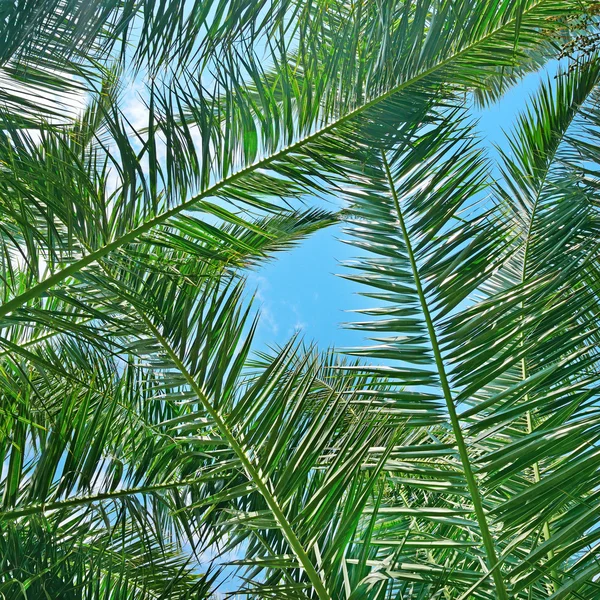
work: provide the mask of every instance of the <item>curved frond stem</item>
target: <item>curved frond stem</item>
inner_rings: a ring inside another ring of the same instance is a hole
[[[358,117],[366,111],[444,69],[490,42],[497,36],[520,26],[525,15],[534,13],[552,0],[539,0],[518,14],[461,49],[454,52],[436,64],[401,82],[375,97],[365,101],[341,116],[332,120],[320,128],[290,144],[244,167],[210,186],[199,194],[159,214],[89,254],[84,256],[0,306],[0,317],[6,316],[30,300],[37,298],[56,285],[75,275],[88,266],[97,262],[112,252],[136,240],[156,227],[185,211],[194,208],[205,199],[214,196],[226,187],[296,151]]]
[[[560,131],[554,131],[554,138],[546,156],[544,168],[539,174],[535,194],[528,217],[527,229],[525,235],[523,258],[520,284],[525,285],[527,278],[528,268],[535,221],[540,205],[544,189],[561,145],[571,126],[578,115],[587,95],[586,93],[581,101],[572,105],[564,121],[560,123]],[[560,579],[557,570],[552,568],[552,580],[548,585],[548,589],[551,594],[557,591]],[[521,361],[521,376],[523,382],[529,379],[529,371],[527,363],[527,356],[522,356]],[[531,411],[526,412],[526,434],[531,434],[534,430],[533,415]],[[532,466],[534,483],[540,483],[542,478],[539,464],[537,460]],[[549,522],[545,521],[542,527],[542,541],[548,541],[551,537],[551,532]],[[551,548],[547,555],[548,561],[552,561],[556,555]],[[529,394],[525,394],[525,401],[529,403]],[[524,310],[524,303],[522,302],[520,307]],[[540,113],[538,119],[543,118]],[[521,345],[525,344],[523,339]],[[593,87],[588,92],[592,91]]]
[[[176,481],[135,487],[107,492],[86,496],[74,497],[41,504],[31,504],[31,505],[0,512],[0,521],[8,521],[27,516],[42,514],[47,512],[80,506],[84,506],[103,501],[108,501],[131,496],[147,494],[190,486],[198,483],[202,481],[202,477],[197,477]]]
[[[547,167],[543,174],[542,180],[537,191],[530,216],[526,236],[521,277],[521,283],[525,285],[527,274],[528,257],[534,222],[537,210],[539,205],[543,187],[549,173],[552,160],[548,160]],[[522,380],[525,381],[529,378],[529,371],[527,365],[527,359],[524,355],[521,360],[521,366]],[[536,460],[533,465],[533,478],[535,484],[541,482],[541,474],[539,464]],[[548,521],[545,521],[542,528],[543,541],[550,540],[551,534],[550,527]],[[533,416],[531,411],[526,412],[527,434],[533,433]],[[552,571],[554,581],[549,584],[549,592],[552,593],[557,589],[558,574],[554,568]],[[547,556],[550,562],[554,557],[554,551],[550,549]],[[525,402],[529,402],[529,394],[525,394]],[[552,156],[554,157],[558,148],[558,143]],[[574,119],[575,113],[574,113],[569,123]],[[520,344],[523,345],[524,341]]]
[[[419,271],[408,230],[403,214],[390,169],[384,152],[382,152],[382,159],[385,173],[395,207],[397,219],[401,229],[414,280],[417,293],[424,318],[441,386],[460,457],[464,473],[479,527],[488,563],[488,568],[492,575],[498,599],[503,600],[508,600],[508,594],[500,571],[496,568],[498,561],[493,539],[491,535],[476,479],[473,471],[458,415],[456,410],[436,332],[420,277]]]
[[[249,479],[255,484],[258,491],[264,498],[290,546],[308,577],[317,595],[320,600],[332,600],[330,595],[325,585],[282,509],[267,480],[263,476],[259,467],[255,466],[252,460],[244,448],[243,444],[238,440],[221,415],[219,411],[215,409],[198,384],[167,340],[147,316],[140,311],[139,313],[144,322],[176,367],[181,373],[208,413],[229,445],[240,461]]]
[[[259,467],[255,466],[252,460],[225,421],[219,411],[215,409],[195,379],[166,338],[142,310],[138,307],[128,302],[132,309],[137,313],[178,370],[182,375],[216,425],[231,449],[239,459],[248,477],[254,484],[267,503],[282,531],[286,540],[292,549],[300,564],[310,580],[319,600],[332,600],[321,578],[284,513],[274,493],[270,488],[268,479],[264,478]],[[100,266],[108,276],[112,277],[111,269],[101,262]]]

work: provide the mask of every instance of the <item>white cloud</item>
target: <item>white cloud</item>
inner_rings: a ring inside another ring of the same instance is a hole
[[[277,335],[280,329],[279,324],[274,314],[271,303],[268,299],[269,295],[270,285],[269,281],[264,277],[253,272],[249,272],[247,275],[248,284],[250,288],[255,287],[255,300],[259,303],[260,317],[259,325],[266,326],[270,334]]]

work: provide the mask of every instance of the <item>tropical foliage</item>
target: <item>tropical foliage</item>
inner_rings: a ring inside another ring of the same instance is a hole
[[[0,4],[0,593],[4,599],[210,599],[225,588],[248,598],[355,600],[598,598],[600,567],[600,357],[598,352],[600,297],[600,58],[596,52],[598,4],[577,0],[97,0],[21,0]],[[244,274],[318,230],[342,222],[357,255],[344,272],[369,299],[350,326],[366,332],[366,346],[343,351],[319,350],[299,338],[266,350],[253,343],[258,317]],[[551,73],[512,128],[503,147],[491,154],[479,138],[472,108],[491,104],[526,74],[546,67]],[[142,87],[145,123],[133,122],[122,99],[130,81]]]

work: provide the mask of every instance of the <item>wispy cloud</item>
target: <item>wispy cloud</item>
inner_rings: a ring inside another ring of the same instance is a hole
[[[271,287],[268,279],[253,272],[248,272],[247,277],[248,285],[255,288],[255,299],[259,305],[260,315],[260,319],[259,326],[265,327],[271,335],[277,335],[280,329],[279,324],[275,316],[272,305],[269,299],[269,292]]]

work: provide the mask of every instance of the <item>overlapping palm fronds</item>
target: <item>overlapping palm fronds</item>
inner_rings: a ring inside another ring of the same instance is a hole
[[[589,55],[545,87],[523,115],[496,172],[477,141],[468,114],[469,101],[492,102],[525,73],[545,65],[569,36],[595,32],[594,7],[563,0],[341,2],[337,0],[68,2],[28,0],[0,8],[0,432],[0,546],[0,591],[6,598],[211,598],[225,578],[246,597],[334,600],[421,598],[595,598],[598,479],[597,421],[598,199],[598,58]],[[255,317],[242,272],[339,220],[345,220],[362,255],[347,274],[383,304],[354,326],[372,333],[373,345],[351,350],[364,364],[291,341],[282,348],[253,353]],[[134,124],[123,103],[127,77],[142,81],[145,125]],[[322,208],[332,193],[349,200],[342,212]]]

